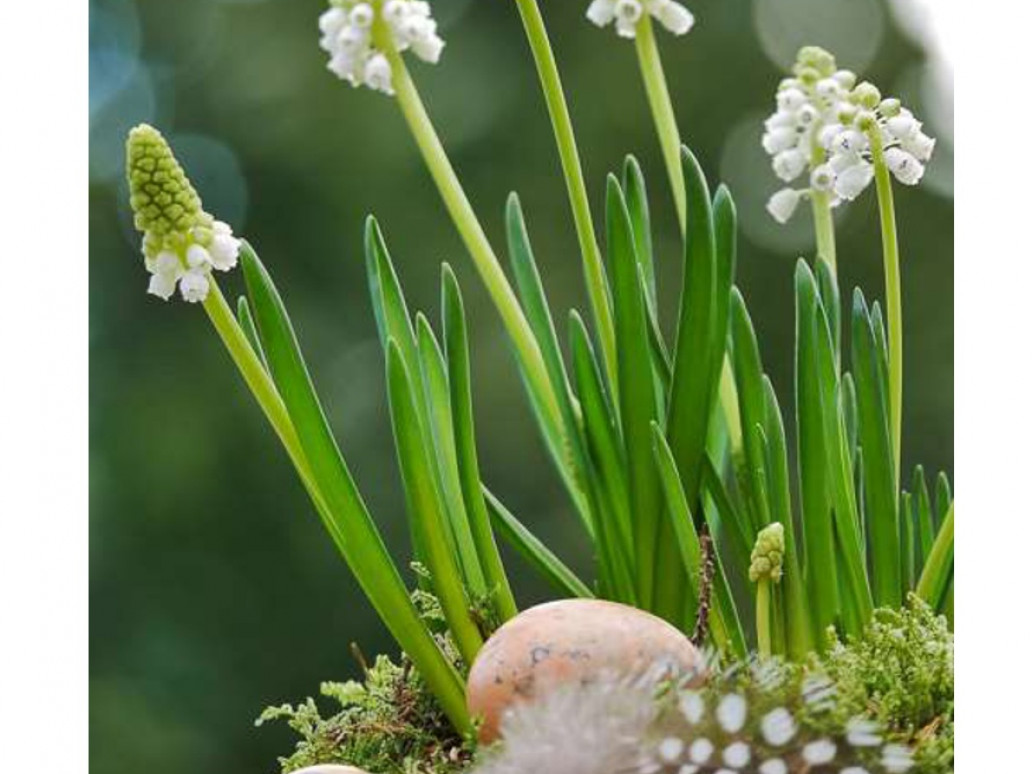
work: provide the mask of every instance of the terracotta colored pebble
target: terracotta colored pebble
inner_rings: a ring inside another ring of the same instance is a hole
[[[683,633],[662,619],[630,606],[599,600],[572,599],[546,603],[526,610],[500,627],[484,645],[470,671],[467,688],[467,702],[471,715],[483,717],[480,733],[480,742],[487,743],[497,739],[503,714],[513,703],[531,700],[553,686],[573,681],[590,681],[602,674],[637,674],[659,663],[666,662],[685,671],[701,667],[701,655]]]

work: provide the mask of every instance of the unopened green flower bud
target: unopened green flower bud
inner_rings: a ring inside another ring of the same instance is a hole
[[[858,111],[855,106],[843,103],[837,114],[838,121],[844,126],[849,126],[853,124],[857,117]]]
[[[864,81],[856,86],[852,93],[851,97],[854,103],[869,110],[875,110],[881,100],[881,93],[875,85],[867,81]]]
[[[203,212],[200,198],[179,164],[161,133],[149,125],[139,125],[131,130],[127,142],[127,174],[130,192],[130,203],[134,216],[134,225],[138,230],[154,237],[164,237],[175,233],[184,234],[198,224]]]
[[[839,70],[832,76],[839,84],[842,88],[848,91],[853,89],[856,83],[856,76],[852,71],[846,70]]]
[[[887,98],[882,100],[878,107],[880,114],[886,118],[890,118],[899,115],[902,106],[900,100],[896,98]]]
[[[816,46],[805,46],[798,51],[797,60],[797,66],[804,68],[811,68],[817,71],[819,77],[829,77],[833,75],[836,69],[836,63],[833,55],[823,48]]]
[[[799,81],[808,86],[814,86],[822,78],[821,73],[817,68],[803,66],[803,67],[797,66],[795,72]]]
[[[749,575],[750,581],[757,582],[763,580],[780,581],[783,573],[783,561],[785,548],[784,527],[780,522],[774,522],[759,532],[751,556]]]
[[[856,117],[856,126],[861,132],[869,133],[875,130],[878,126],[877,116],[874,112],[867,110],[863,110],[858,113]]]

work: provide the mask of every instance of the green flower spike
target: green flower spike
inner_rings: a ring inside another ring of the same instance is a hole
[[[227,224],[216,220],[203,209],[201,200],[162,134],[149,125],[142,124],[130,130],[126,147],[126,168],[135,227],[144,235],[142,246],[146,268],[151,274],[148,292],[165,300],[170,299],[178,285],[182,297],[189,302],[203,301],[210,290],[210,270],[228,271],[236,265],[240,244]]]
[[[757,637],[760,655],[764,657],[772,656],[771,616],[772,598],[772,584],[780,581],[783,574],[783,563],[785,548],[784,526],[780,523],[774,522],[759,532],[751,557],[749,572],[750,580],[757,583],[756,605]]]

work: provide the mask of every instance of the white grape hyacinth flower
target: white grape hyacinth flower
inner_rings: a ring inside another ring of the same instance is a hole
[[[203,210],[200,198],[160,132],[145,124],[131,130],[127,143],[127,175],[135,227],[144,234],[141,246],[145,268],[151,274],[146,292],[168,301],[178,290],[185,301],[195,303],[205,301],[212,286],[211,271],[231,271],[237,264],[241,243],[226,223],[217,220]]]
[[[590,21],[600,28],[613,24],[618,36],[631,39],[636,37],[638,27],[643,17],[647,15],[653,18],[672,34],[680,36],[688,33],[694,25],[695,21],[694,15],[682,4],[674,0],[592,0],[585,14]]]
[[[790,183],[807,173],[809,178],[809,187],[781,189],[771,196],[767,205],[768,212],[780,223],[785,223],[794,213],[800,200],[820,192],[828,195],[831,207],[855,199],[865,191],[873,180],[876,149],[880,152],[887,169],[903,185],[915,185],[920,182],[936,142],[923,131],[921,122],[895,98],[883,99],[877,88],[868,82],[859,83],[852,72],[838,68],[832,54],[811,45],[800,50],[791,75],[780,83],[776,97],[776,109],[765,121],[761,144],[772,160],[773,171],[784,183]]]
[[[356,87],[364,86],[388,95],[394,94],[392,69],[385,52],[376,45],[376,31],[379,24],[398,51],[411,50],[419,59],[434,64],[438,62],[445,44],[437,32],[437,24],[432,17],[429,3],[422,0],[386,0],[382,2],[369,2],[365,0],[331,0],[330,7],[319,17],[320,45],[330,56],[327,69]]]

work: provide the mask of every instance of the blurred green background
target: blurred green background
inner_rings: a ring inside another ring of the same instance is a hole
[[[165,132],[211,210],[256,244],[287,299],[317,382],[361,490],[397,556],[408,556],[402,501],[384,397],[382,361],[367,293],[361,249],[362,219],[374,211],[382,224],[412,306],[437,318],[439,262],[451,261],[463,285],[471,318],[477,428],[484,476],[515,511],[569,563],[588,574],[587,548],[535,432],[503,331],[390,98],[351,88],[330,75],[316,42],[321,0],[91,0],[90,35],[91,769],[94,773],[273,772],[294,739],[284,727],[253,728],[252,720],[265,705],[312,695],[321,679],[342,679],[357,672],[347,646],[356,640],[367,654],[395,648],[325,535],[285,457],[198,307],[150,298],[122,178],[123,135],[135,122],[150,121]],[[920,43],[926,29],[905,3],[856,0],[692,0],[698,26],[683,40],[662,34],[660,43],[682,130],[711,177],[730,183],[743,221],[737,279],[753,310],[767,367],[786,405],[791,401],[792,262],[812,249],[808,212],[781,228],[762,211],[765,198],[778,186],[758,141],[780,72],[802,43],[818,43],[915,109],[941,143],[920,189],[896,189],[903,257],[906,371],[904,462],[953,473],[953,325],[952,78]],[[509,190],[519,191],[555,311],[585,305],[579,256],[545,109],[514,3],[435,0],[434,7],[448,45],[439,66],[411,65],[429,110],[493,242],[502,249],[502,205]],[[668,323],[679,282],[677,244],[668,191],[631,44],[583,20],[588,0],[541,0],[568,94],[598,223],[604,176],[633,151],[649,178]],[[883,296],[874,192],[838,212],[842,288],[860,284],[870,298]],[[530,604],[549,595],[518,558],[506,553],[521,603]],[[235,294],[242,281],[234,274],[222,286]]]

